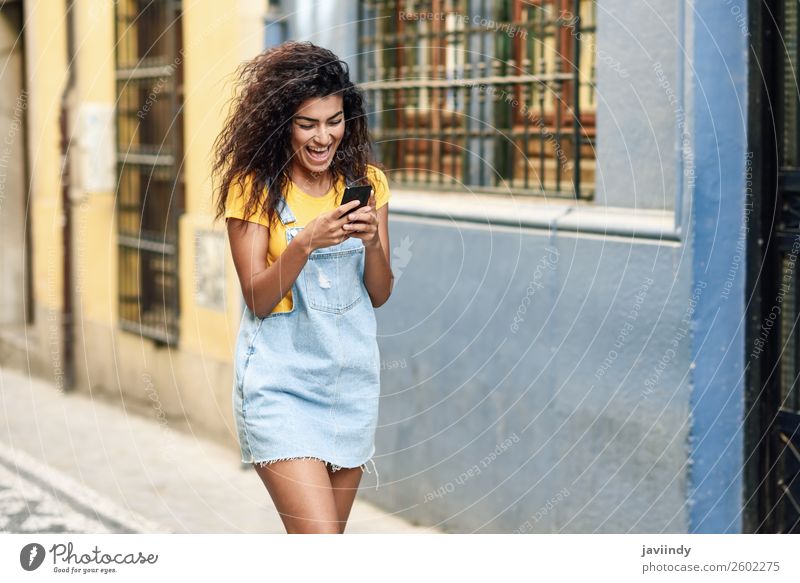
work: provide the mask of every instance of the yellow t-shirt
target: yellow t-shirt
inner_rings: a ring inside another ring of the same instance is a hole
[[[303,192],[292,182],[288,182],[288,193],[284,197],[296,219],[290,226],[295,227],[303,227],[322,213],[339,207],[344,188],[343,179],[341,178],[324,196],[316,197]],[[245,218],[244,213],[246,199],[238,185],[234,184],[229,191],[224,215],[226,219],[231,217],[257,223],[269,228],[267,267],[274,263],[287,246],[285,225],[280,221],[276,210],[273,225],[269,225],[266,217],[258,210],[253,216]],[[389,197],[388,181],[383,171],[369,164],[367,170],[368,179],[374,190],[377,209],[388,203]],[[271,313],[291,311],[293,305],[291,289],[276,306]],[[265,189],[261,196],[267,195]]]

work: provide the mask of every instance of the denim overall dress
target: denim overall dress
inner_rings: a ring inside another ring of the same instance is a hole
[[[272,313],[261,319],[245,306],[236,341],[232,403],[243,462],[264,465],[273,461],[297,458],[321,459],[334,470],[359,466],[367,472],[366,462],[371,462],[378,478],[373,455],[380,389],[380,358],[376,335],[376,317],[364,282],[365,250],[362,240],[354,237],[335,245],[314,250],[293,285],[291,311]],[[302,227],[288,226],[296,220],[285,199],[281,198],[277,209],[286,228],[287,246]]]

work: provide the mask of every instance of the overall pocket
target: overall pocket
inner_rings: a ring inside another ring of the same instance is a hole
[[[354,307],[363,298],[363,267],[365,250],[360,239],[352,238],[330,247],[318,249],[311,253],[304,269],[304,289],[309,307],[315,310],[339,314],[343,313]]]

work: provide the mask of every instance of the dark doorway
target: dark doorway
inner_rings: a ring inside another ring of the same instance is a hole
[[[798,276],[800,265],[800,84],[798,77],[800,60],[799,34],[800,8],[795,0],[751,0],[749,4],[751,40],[749,72],[749,166],[745,222],[747,237],[746,381],[744,531],[758,533],[800,533],[800,357],[800,282]]]

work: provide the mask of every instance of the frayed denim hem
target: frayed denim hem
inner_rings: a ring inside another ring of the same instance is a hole
[[[250,461],[260,467],[280,461],[297,460],[314,460],[323,462],[327,466],[334,472],[345,468],[341,466],[332,463],[326,460],[313,456],[298,456],[294,457],[289,457],[258,461]],[[371,458],[367,461],[359,466],[364,472],[371,473],[366,464],[371,462],[376,475],[376,491],[379,487],[379,475],[373,458]]]

